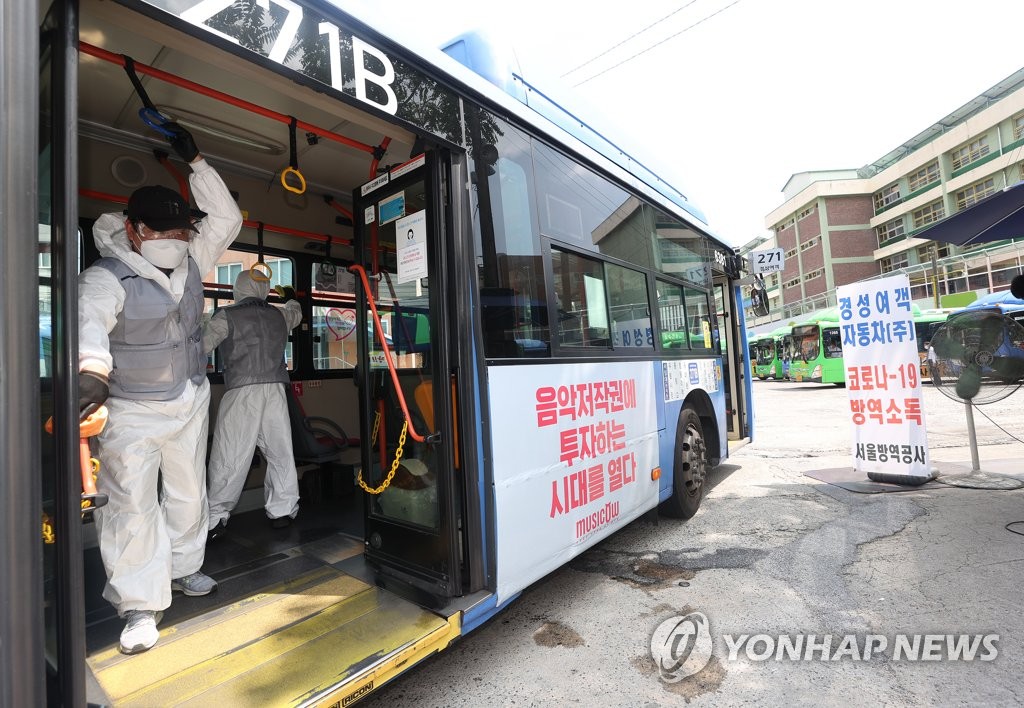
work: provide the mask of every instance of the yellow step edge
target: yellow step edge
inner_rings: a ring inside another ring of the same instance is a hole
[[[117,654],[124,659],[104,668],[93,667],[97,679],[111,697],[128,695],[194,667],[199,657],[216,658],[234,651],[240,646],[257,641],[287,625],[296,623],[344,600],[368,592],[372,587],[350,576],[339,574],[333,578],[295,593],[261,593],[259,598],[263,602],[244,601],[228,607],[229,611],[212,622],[204,621],[199,629],[179,634],[173,627],[161,633],[160,643],[150,651],[130,657]]]
[[[320,695],[296,704],[302,708],[342,708],[351,705],[421,661],[445,648],[461,635],[461,612],[447,617],[444,625],[439,627],[415,642],[395,652],[370,668],[351,677],[331,688],[326,688]],[[322,689],[318,688],[311,692],[311,696]]]
[[[416,636],[427,634],[430,629],[426,624],[440,622],[440,618],[376,588],[372,588],[300,622],[293,624],[227,654],[202,660],[182,672],[114,701],[119,706],[193,705],[208,706],[226,706],[240,704],[278,705],[308,690],[311,680],[305,673],[337,675],[354,656],[362,660],[377,654],[390,653]],[[326,635],[332,635],[338,645],[334,651],[317,651],[318,642]],[[382,602],[389,604],[389,610],[380,612]],[[293,687],[296,681],[303,682],[299,690]],[[363,628],[355,631],[352,625],[359,625]]]

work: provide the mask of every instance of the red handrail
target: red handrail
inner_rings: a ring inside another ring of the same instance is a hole
[[[134,68],[137,73],[149,75],[159,80],[181,87],[279,122],[290,125],[292,117],[230,95],[138,62],[134,62]],[[377,156],[379,147],[366,144],[298,119],[295,127],[353,148]],[[117,54],[85,42],[79,42],[79,48],[82,53],[124,67],[125,59],[123,55]]]
[[[410,415],[398,377],[396,368],[389,348],[383,335],[383,327],[377,311],[375,301],[370,288],[368,279],[365,269],[356,263],[348,267],[349,271],[359,276],[363,285],[374,322],[376,334],[382,348],[400,406],[408,426],[408,433],[416,442],[425,442],[425,437],[417,433]]]
[[[351,246],[351,240],[329,235],[312,232],[264,223],[263,226],[265,231],[307,239],[326,242],[329,238],[334,243]],[[128,197],[100,191],[80,188],[79,192],[80,196],[97,200],[120,204],[127,204]],[[260,222],[252,220],[243,220],[243,226],[254,229],[258,228]]]
[[[271,120],[291,125],[292,117],[257,105],[246,100],[174,75],[134,61],[135,71],[139,74],[143,74],[212,98]],[[347,137],[304,121],[296,120],[295,126],[307,132],[333,140],[349,147],[376,156],[379,149],[375,146]],[[119,66],[125,67],[125,57],[87,42],[78,42],[79,51]]]

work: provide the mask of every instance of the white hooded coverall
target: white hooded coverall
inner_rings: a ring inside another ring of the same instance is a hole
[[[203,563],[207,528],[205,455],[208,429],[209,383],[204,379],[197,385],[187,380],[182,394],[171,400],[134,400],[112,396],[105,403],[110,416],[104,431],[95,439],[101,467],[97,479],[97,490],[108,495],[109,503],[94,513],[107,581],[103,594],[123,618],[131,610],[162,611],[171,605],[171,580],[199,571]],[[125,290],[112,271],[94,264],[79,275],[79,368],[109,375],[114,365],[108,336],[125,304]],[[223,180],[203,158],[191,163],[190,185],[198,207],[207,213],[190,243],[188,252],[202,274],[207,273],[238,235],[243,217]],[[168,276],[131,248],[122,213],[106,213],[94,223],[93,233],[100,256],[118,258],[143,278],[154,281],[176,301],[181,301],[189,266],[187,257]]]
[[[226,523],[241,495],[254,450],[257,446],[268,461],[264,487],[265,510],[268,518],[295,517],[299,507],[299,492],[285,388],[289,383],[267,380],[276,378],[270,371],[255,382],[228,388],[220,402],[209,463],[209,530],[222,521]],[[266,345],[274,361],[283,362],[287,335],[302,319],[301,305],[295,300],[290,300],[280,308],[269,306],[249,309],[248,314],[253,317],[276,318],[283,315],[285,329],[280,329],[280,322],[262,321],[268,338],[280,337],[280,341],[261,341],[251,346]],[[205,352],[212,351],[232,334],[231,306],[216,312],[204,328],[203,347]],[[237,306],[250,298],[265,300],[269,292],[269,282],[254,281],[244,270],[237,278],[234,287],[234,298]],[[252,352],[231,349],[236,361],[225,355],[226,382],[230,384],[228,371],[234,366],[242,366],[241,356]],[[287,380],[287,371],[281,363],[280,376]]]

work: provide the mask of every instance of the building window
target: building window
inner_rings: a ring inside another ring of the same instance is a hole
[[[942,200],[936,200],[913,212],[912,216],[913,220],[914,228],[919,228],[927,224],[933,223],[941,219],[945,216]]]
[[[824,276],[824,269],[818,269],[811,272],[807,275],[806,279],[809,280],[815,279]]]
[[[972,205],[995,192],[994,178],[989,178],[970,185],[964,189],[956,192],[956,198],[958,211],[964,209]]]
[[[800,278],[798,277],[787,281],[783,284],[783,288],[789,288],[798,286],[800,283]]]
[[[776,233],[780,232],[794,225],[795,223],[795,218],[791,218],[776,227]]]
[[[990,150],[988,145],[986,136],[982,136],[956,149],[951,152],[953,170],[957,170],[970,164],[978,160],[988,154]]]
[[[235,280],[241,271],[242,263],[230,263],[228,264],[218,264],[216,267],[216,282],[221,284],[234,285]]]
[[[880,264],[882,273],[888,273],[898,269],[905,268],[908,264],[908,257],[906,251],[880,260]]]
[[[790,249],[785,252],[785,260],[788,260],[793,257],[797,254],[797,248],[792,248],[794,249]]]
[[[875,193],[874,200],[875,211],[879,212],[900,200],[900,192],[898,183],[894,183]]]
[[[932,256],[932,247],[936,246],[936,258],[940,259],[948,256],[950,252],[949,244],[940,244],[935,242],[928,244],[917,248],[918,263],[930,263]]]
[[[796,219],[800,220],[807,216],[815,212],[815,207],[813,204],[800,211],[797,215]]]
[[[914,173],[910,174],[908,177],[910,191],[913,192],[937,181],[940,179],[939,167],[938,160],[935,160]]]
[[[802,252],[807,250],[817,245],[820,239],[817,236],[801,244],[800,245],[800,251]]]
[[[1014,117],[1012,122],[1013,126],[1014,141],[1020,139],[1024,136],[1024,113]]]
[[[903,216],[902,216],[875,227],[878,240],[880,246],[892,241],[898,240],[904,237],[905,233]]]

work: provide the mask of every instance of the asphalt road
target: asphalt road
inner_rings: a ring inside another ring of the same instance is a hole
[[[895,493],[861,494],[813,479],[802,472],[851,466],[847,392],[839,387],[755,381],[755,443],[742,449],[712,474],[711,488],[698,514],[688,522],[650,518],[640,519],[527,590],[507,610],[451,648],[371,695],[365,706],[676,706],[908,704],[919,705],[1021,705],[1024,701],[1024,614],[1020,611],[1024,561],[1024,538],[1005,529],[1008,522],[1024,521],[1024,490],[972,489],[942,485]],[[976,409],[975,416],[983,471],[1024,476],[1024,444],[1023,391],[1008,399]],[[700,612],[708,619],[713,655],[701,671],[671,683],[662,679],[651,652],[651,637],[665,620]],[[970,471],[964,408],[928,387],[924,392],[930,454],[943,471]],[[821,647],[830,634],[828,648],[763,657],[782,635]],[[948,641],[959,642],[962,634],[978,648],[973,660],[951,660]],[[916,660],[894,656],[898,641],[920,642]],[[762,639],[737,645],[742,634]]]

